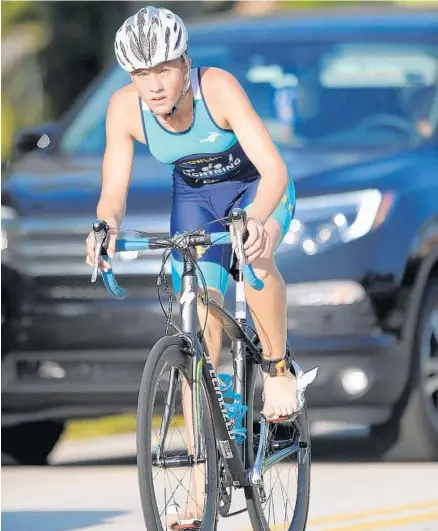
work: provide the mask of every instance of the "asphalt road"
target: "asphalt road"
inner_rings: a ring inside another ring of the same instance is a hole
[[[132,436],[123,436],[110,439],[61,444],[53,455],[51,466],[43,468],[2,467],[2,531],[140,531],[145,529],[139,501],[134,453],[134,440]],[[405,531],[438,531],[438,463],[407,463],[387,464],[371,461],[362,447],[353,440],[347,444],[328,439],[320,442],[314,440],[314,455],[311,504],[308,531],[372,531],[376,530]],[[250,531],[251,527],[246,513],[220,521],[218,530]],[[233,509],[240,509],[240,500],[235,499]]]

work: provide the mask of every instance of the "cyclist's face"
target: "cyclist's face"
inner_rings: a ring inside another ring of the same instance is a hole
[[[180,96],[184,86],[185,76],[187,69],[186,62],[181,58],[166,62],[156,67],[149,69],[143,69],[131,74],[132,79],[141,97],[153,112],[160,113],[170,112],[174,104]]]

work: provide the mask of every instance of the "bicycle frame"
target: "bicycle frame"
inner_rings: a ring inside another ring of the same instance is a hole
[[[177,336],[187,344],[187,355],[191,356],[192,410],[194,441],[194,456],[190,455],[184,458],[161,459],[161,451],[168,433],[175,395],[178,374],[176,368],[171,369],[170,387],[166,398],[160,433],[160,443],[156,455],[156,463],[160,466],[184,466],[202,462],[200,443],[202,405],[200,398],[201,375],[206,386],[208,404],[213,418],[219,449],[223,463],[230,475],[234,486],[262,485],[262,474],[277,462],[307,446],[306,442],[284,441],[274,442],[273,446],[277,451],[265,461],[265,457],[268,439],[268,431],[266,418],[261,414],[259,446],[254,464],[250,468],[248,457],[245,453],[246,445],[237,446],[234,430],[204,338],[198,338],[199,325],[198,318],[198,278],[195,270],[196,262],[195,246],[201,241],[206,241],[204,236],[200,241],[196,235],[190,245],[186,246],[184,256],[180,305],[182,328],[173,323]],[[242,209],[233,209],[229,218],[234,227],[237,244],[235,254],[238,266],[236,281],[236,311],[234,317],[207,294],[207,301],[222,318],[225,329],[232,341],[233,367],[234,371],[233,384],[233,392],[241,396],[243,405],[248,403],[248,381],[252,381],[254,364],[262,362],[260,353],[245,331],[247,309],[244,285],[244,277],[254,289],[263,289],[263,283],[255,274],[251,265],[245,263],[243,243],[244,239],[246,215]],[[91,281],[96,282],[99,260],[103,254],[110,263],[104,244],[109,228],[105,221],[98,220],[92,225],[96,240],[94,266]],[[167,248],[167,240],[158,241],[123,241],[117,250],[138,250],[160,248]],[[126,295],[117,283],[111,270],[102,274],[104,284],[113,296],[118,299],[123,299]],[[210,239],[208,245],[216,245],[224,237],[222,233],[216,233],[217,239]],[[288,422],[297,420],[298,427],[295,431],[299,434],[301,430],[298,412]],[[246,414],[241,427],[248,429]],[[277,450],[286,443],[290,446]],[[307,451],[299,456],[304,459]],[[229,233],[225,233],[229,241]]]
[[[198,281],[195,270],[196,258],[192,252],[192,260],[184,256],[184,263],[180,304],[183,337],[188,341],[192,357],[192,412],[195,447],[194,463],[202,463],[200,441],[201,406],[200,399],[200,390],[201,372],[205,383],[208,400],[215,428],[219,450],[224,464],[229,471],[234,487],[262,484],[262,472],[274,465],[277,461],[299,450],[300,446],[296,444],[281,450],[264,462],[267,440],[267,426],[263,415],[261,419],[260,441],[256,459],[252,467],[247,467],[248,460],[245,454],[245,444],[237,445],[217,376],[207,349],[204,338],[199,339],[197,332],[199,328],[197,304],[199,299],[198,290]],[[234,392],[241,395],[243,403],[247,404],[247,382],[248,370],[255,370],[248,360],[252,358],[256,363],[261,361],[260,354],[242,327],[246,324],[246,301],[244,293],[242,272],[240,267],[236,284],[236,317],[232,316],[228,311],[208,295],[208,305],[221,316],[225,330],[231,340],[232,346],[234,377]],[[176,382],[172,373],[161,430],[161,444],[164,448],[164,438],[167,434],[170,418],[170,412],[175,393]],[[247,428],[245,415],[243,427]]]
[[[195,463],[200,457],[200,428],[201,408],[199,387],[201,371],[206,387],[207,395],[216,430],[219,450],[231,473],[235,485],[244,485],[246,481],[246,472],[240,449],[236,443],[231,422],[228,416],[223,396],[219,386],[219,382],[207,349],[204,338],[199,339],[197,333],[199,328],[198,315],[198,282],[194,264],[189,258],[184,257],[180,303],[180,310],[183,333],[190,339],[193,356],[192,373],[193,391],[192,389],[193,426],[195,441]],[[241,326],[247,320],[243,316],[239,319],[240,323],[226,310],[219,305],[215,300],[207,295],[209,307],[220,314],[225,323],[225,327],[232,338],[233,350],[233,363],[236,377],[234,381],[234,391],[242,395],[242,400],[246,400],[245,372],[246,354],[246,347],[250,344],[254,351],[253,355],[257,356],[257,352],[251,344]],[[191,257],[196,260],[194,252]]]

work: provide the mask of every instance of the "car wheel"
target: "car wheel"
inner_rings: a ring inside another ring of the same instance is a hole
[[[416,331],[412,364],[411,369],[411,381],[403,401],[406,406],[398,408],[403,412],[396,412],[391,420],[383,425],[372,427],[372,434],[388,447],[382,453],[383,458],[390,461],[401,460],[418,460],[429,461],[438,460],[438,281],[428,283],[424,294]]]
[[[24,423],[12,426],[6,426],[2,427],[2,439],[1,443],[2,453],[9,454],[18,464],[35,466],[46,465],[48,457],[64,431],[64,423],[60,421],[40,421],[38,422]]]

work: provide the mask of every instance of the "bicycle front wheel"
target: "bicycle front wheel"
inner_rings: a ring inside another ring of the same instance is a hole
[[[310,478],[311,460],[310,431],[305,407],[294,421],[289,423],[266,423],[266,452],[263,461],[261,486],[245,487],[245,494],[249,516],[254,530],[273,531],[304,531],[306,528],[310,496]],[[251,360],[247,361],[247,400],[248,408],[247,417],[246,466],[252,466],[255,462],[260,443],[259,421],[262,404],[261,396],[262,388],[261,368]]]
[[[211,414],[203,381],[201,376],[199,403],[200,407],[200,461],[195,464],[194,432],[191,406],[192,396],[192,357],[183,351],[184,341],[174,336],[167,336],[158,341],[149,354],[142,376],[138,400],[137,421],[137,457],[139,488],[144,519],[148,531],[160,531],[166,529],[189,529],[193,528],[211,531],[215,529],[218,507],[218,461]]]

